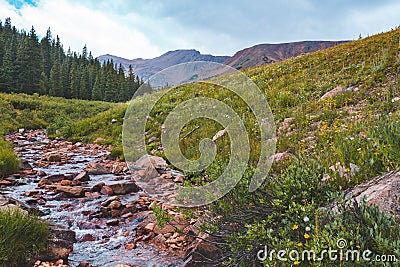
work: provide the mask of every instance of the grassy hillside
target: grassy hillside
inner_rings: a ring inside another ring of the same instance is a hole
[[[146,140],[151,139],[147,146],[149,152],[163,156],[160,140],[161,126],[170,110],[185,100],[201,96],[210,97],[220,100],[234,109],[244,121],[249,134],[252,153],[249,165],[243,179],[235,189],[222,199],[208,207],[222,217],[209,228],[224,233],[229,262],[238,266],[250,266],[258,261],[255,254],[266,244],[273,248],[310,248],[320,251],[334,245],[338,237],[344,237],[350,245],[370,250],[377,254],[396,254],[400,260],[398,245],[400,230],[395,220],[363,204],[351,208],[344,206],[341,215],[326,214],[318,209],[335,199],[339,199],[342,191],[384,172],[400,169],[400,78],[400,29],[392,31],[281,62],[244,71],[266,95],[277,125],[277,151],[291,153],[289,158],[273,165],[268,178],[261,188],[250,195],[247,187],[260,153],[260,140],[254,116],[242,100],[225,89],[205,84],[187,85],[177,88],[173,94],[163,97],[154,108],[147,126]],[[3,132],[23,127],[45,127],[53,134],[57,128],[62,130],[59,134],[74,140],[92,141],[99,137],[105,138],[104,142],[118,146],[121,142],[121,127],[126,105],[97,102],[69,101],[34,96],[0,95],[2,113],[0,113]],[[212,137],[222,126],[206,118],[189,122],[182,131],[181,149],[188,158],[199,157],[198,144],[203,137]],[[229,140],[225,135],[217,141],[218,156],[205,172],[188,174],[187,184],[200,184],[216,178],[221,174],[230,157]],[[275,261],[264,263],[279,266],[319,266],[312,262],[281,262]],[[322,95],[334,89],[341,93],[322,99]],[[362,266],[366,263],[345,263],[341,262],[342,266]],[[324,262],[322,266],[338,266],[339,262]],[[305,232],[306,225],[311,227],[310,231]],[[144,106],[148,96],[144,96],[143,101]],[[185,136],[198,126],[197,130]],[[307,223],[303,222],[304,217],[308,218]]]
[[[258,250],[268,243],[271,247],[310,248],[320,251],[333,245],[338,237],[346,238],[349,244],[378,253],[391,253],[400,257],[400,252],[396,243],[399,238],[399,226],[393,219],[364,204],[351,208],[343,206],[342,215],[325,214],[318,209],[339,197],[343,190],[390,170],[398,170],[400,166],[400,99],[400,29],[392,31],[270,65],[259,67],[245,71],[266,95],[276,121],[278,138],[277,151],[292,154],[287,160],[274,164],[267,180],[259,190],[249,195],[247,189],[248,181],[259,155],[260,144],[255,122],[244,102],[226,90],[202,84],[181,86],[174,93],[161,99],[152,112],[147,128],[147,139],[155,136],[147,146],[149,151],[155,154],[164,155],[159,142],[162,123],[169,111],[184,100],[202,96],[212,97],[224,102],[240,114],[245,121],[253,153],[243,181],[228,195],[209,207],[223,217],[211,228],[220,231],[233,230],[237,233],[228,235],[226,248],[229,253],[228,261],[239,266],[246,266],[258,262],[255,256]],[[121,141],[120,128],[125,107],[119,106],[112,110],[70,125],[68,136],[90,140],[102,135],[111,143],[117,144]],[[189,123],[182,131],[182,137],[199,125],[197,130],[182,140],[181,149],[188,158],[198,158],[198,142],[201,138],[210,137],[221,129],[220,125],[208,120],[197,120]],[[218,177],[229,159],[229,139],[224,137],[217,141],[219,155],[205,172],[190,174],[188,183],[199,184]],[[310,262],[290,262],[283,264],[275,260],[267,264],[313,266],[318,264]],[[305,232],[305,226],[301,224],[304,217],[308,217],[311,232]],[[341,93],[322,99],[322,95],[334,89]],[[119,121],[111,128],[104,129],[112,117]],[[323,266],[337,266],[340,262],[324,262]],[[366,263],[346,263],[342,266],[361,266]]]
[[[34,95],[30,96],[22,94],[0,94],[0,137],[12,131],[16,131],[21,128],[32,129],[47,128],[49,135],[55,135],[57,130],[66,129],[74,122],[84,119],[88,117],[92,117],[117,105],[113,103],[78,100],[67,100],[63,98],[58,98]],[[10,146],[12,145],[0,139],[0,178],[15,171],[18,165],[18,162]]]

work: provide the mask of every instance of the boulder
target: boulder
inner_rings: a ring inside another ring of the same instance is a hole
[[[48,175],[50,176],[46,177],[47,179],[50,183],[54,183],[61,182],[63,180],[69,178],[67,177],[63,174],[55,174],[53,175]]]
[[[120,198],[117,196],[114,196],[110,197],[101,203],[101,206],[106,207],[112,202],[115,201],[120,201]]]
[[[185,267],[208,267],[223,266],[221,260],[223,257],[223,250],[214,243],[219,241],[214,239],[217,239],[207,234],[203,234],[199,237],[202,238],[192,247],[187,250],[185,254],[186,254],[185,261],[183,265]]]
[[[61,162],[62,158],[62,157],[60,153],[52,152],[51,153],[45,154],[44,157],[47,161],[52,162]]]
[[[107,185],[111,188],[114,195],[123,195],[135,192],[135,193],[139,191],[139,187],[133,182],[128,182],[124,183],[119,183]]]
[[[88,173],[85,171],[83,171],[74,178],[75,181],[85,182],[90,181],[90,177]]]
[[[88,164],[84,169],[88,174],[97,175],[108,174],[111,172],[99,163],[92,162]]]
[[[105,186],[105,183],[101,181],[97,183],[92,187],[91,191],[94,192],[100,192],[103,186]]]
[[[149,166],[151,165],[153,167],[157,169],[165,169],[169,166],[168,165],[164,159],[160,157],[157,156],[145,155],[140,158],[134,163],[134,167],[138,168],[139,169],[145,169]]]
[[[75,187],[58,185],[56,188],[56,191],[64,194],[68,197],[77,198],[84,197],[85,195],[85,194],[84,190],[80,187]]]
[[[360,203],[365,196],[367,203],[372,204],[378,206],[380,210],[389,214],[393,212],[396,214],[396,217],[400,217],[400,171],[392,171],[379,176],[374,178],[355,187],[351,190],[347,191],[345,198],[347,199],[351,199]]]
[[[66,228],[62,226],[51,223],[49,223],[50,236],[49,243],[47,250],[38,257],[39,260],[44,261],[56,261],[60,259],[67,260],[69,255],[73,250],[73,245],[76,241],[76,236],[75,232]]]

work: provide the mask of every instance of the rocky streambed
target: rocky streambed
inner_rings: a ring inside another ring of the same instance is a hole
[[[107,147],[96,144],[73,143],[62,140],[50,140],[42,130],[28,131],[18,131],[5,137],[13,143],[24,167],[21,171],[0,181],[2,198],[7,197],[39,212],[41,218],[73,233],[73,247],[60,243],[55,255],[47,256],[42,259],[55,261],[64,257],[64,265],[68,261],[68,266],[183,266],[185,259],[184,253],[196,238],[199,221],[192,219],[186,219],[182,214],[146,195],[135,183],[135,173],[130,173],[125,163],[109,159]],[[155,223],[155,217],[151,211],[155,206],[159,206],[175,219],[161,228]],[[177,175],[175,171],[168,174],[168,169],[164,169],[162,175],[170,179]],[[37,262],[36,267],[44,264]],[[182,177],[174,177],[179,181]]]

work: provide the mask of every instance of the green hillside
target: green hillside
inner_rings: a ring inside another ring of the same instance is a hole
[[[259,261],[255,258],[256,252],[266,244],[294,248],[300,245],[320,251],[330,246],[337,236],[346,237],[349,243],[371,250],[375,253],[391,253],[400,256],[396,241],[399,237],[399,227],[392,219],[363,204],[355,207],[358,213],[348,208],[339,216],[321,213],[318,208],[324,206],[339,197],[343,190],[390,170],[398,170],[400,165],[400,100],[400,29],[392,31],[270,65],[244,71],[266,95],[276,121],[278,138],[277,152],[287,152],[293,155],[286,160],[274,164],[267,180],[259,190],[249,195],[247,190],[248,180],[257,161],[260,147],[254,120],[244,102],[226,90],[202,84],[178,87],[174,93],[161,99],[152,112],[147,128],[147,139],[154,136],[153,142],[147,144],[148,151],[163,156],[159,142],[162,122],[170,110],[184,100],[202,96],[213,97],[229,105],[245,119],[252,148],[251,162],[241,183],[232,192],[209,208],[223,217],[209,228],[221,233],[236,232],[226,236],[227,260],[232,264],[246,266]],[[70,125],[69,136],[76,140],[80,138],[90,141],[101,135],[111,143],[118,144],[121,139],[120,132],[105,129],[96,125],[104,125],[112,118],[117,118],[119,123],[126,107],[121,107]],[[189,123],[182,131],[182,137],[200,124],[197,130],[182,140],[181,149],[188,158],[198,158],[198,141],[205,137],[210,137],[223,128],[210,120],[197,120]],[[217,141],[219,155],[205,172],[188,174],[188,184],[199,184],[218,178],[229,158],[229,139],[224,137]],[[311,233],[306,238],[297,230],[292,230],[307,215],[313,225],[323,222],[318,233]],[[336,88],[341,93],[322,99],[322,95]],[[361,266],[365,263],[348,263],[344,266]],[[337,266],[338,262],[333,263],[325,262],[322,266]],[[332,166],[341,167],[342,173],[332,170]],[[315,263],[303,262],[301,266],[316,265]],[[290,262],[287,267],[300,262]]]
[[[255,192],[250,194],[247,188],[260,152],[260,140],[255,119],[243,101],[227,90],[205,84],[187,85],[177,88],[174,94],[163,97],[152,111],[147,127],[147,139],[154,140],[146,145],[149,152],[163,156],[160,141],[161,126],[171,108],[186,100],[201,96],[211,97],[222,101],[234,109],[244,120],[250,139],[252,154],[244,177],[237,187],[222,199],[208,207],[222,218],[207,227],[218,234],[223,233],[228,263],[238,266],[250,266],[257,263],[256,253],[266,244],[278,248],[307,248],[321,251],[334,245],[338,237],[344,237],[350,245],[370,250],[377,254],[395,254],[400,259],[399,243],[400,229],[394,218],[380,213],[374,208],[363,204],[353,207],[344,207],[340,215],[327,214],[318,209],[339,198],[343,190],[391,170],[399,170],[400,164],[400,78],[400,28],[392,31],[270,65],[244,71],[265,94],[275,117],[278,138],[277,152],[289,152],[288,158],[273,165],[266,182]],[[15,130],[19,127],[48,128],[52,134],[58,128],[62,131],[58,134],[73,140],[92,141],[99,137],[105,138],[104,142],[117,146],[115,154],[120,153],[122,121],[127,105],[98,102],[66,102],[52,98],[0,95],[3,131]],[[222,127],[211,120],[199,119],[189,123],[182,131],[181,149],[188,158],[199,157],[198,144],[203,137],[212,137]],[[225,136],[217,140],[218,156],[203,173],[188,173],[186,184],[201,184],[214,179],[220,175],[230,156],[229,139]],[[339,266],[339,262],[324,262],[320,264],[309,262],[290,262],[266,261],[264,265],[279,266]],[[341,266],[365,266],[365,262],[340,262]],[[306,233],[303,220],[306,216],[313,228]],[[322,95],[334,89],[340,93],[321,99]],[[144,95],[143,105],[151,95]],[[341,167],[341,172],[336,171],[332,166]],[[193,129],[198,126],[197,130],[186,136]]]

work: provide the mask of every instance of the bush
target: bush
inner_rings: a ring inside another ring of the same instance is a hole
[[[49,235],[49,231],[46,223],[39,220],[36,216],[30,215],[17,208],[13,209],[8,209],[0,210],[0,266],[23,266],[28,262],[35,259],[33,258],[40,252],[46,249]]]
[[[12,149],[10,144],[6,141],[0,140],[0,178],[1,178],[16,171],[18,168],[19,161]]]

